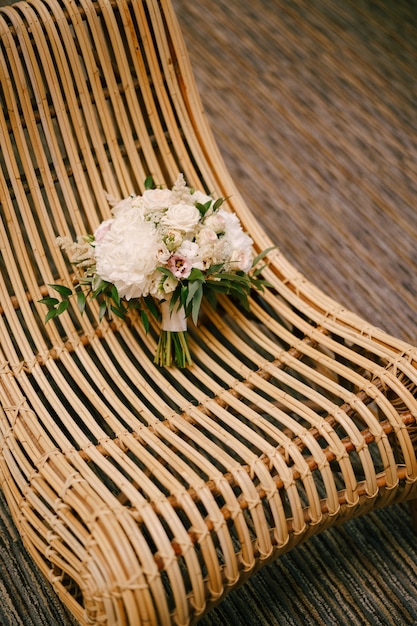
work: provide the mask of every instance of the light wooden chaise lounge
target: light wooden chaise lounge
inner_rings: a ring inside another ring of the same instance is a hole
[[[145,335],[139,322],[98,321],[98,309],[92,305],[82,317],[76,309],[44,325],[45,307],[37,302],[48,293],[48,283],[70,283],[72,268],[55,243],[56,236],[91,232],[109,213],[105,192],[121,197],[141,191],[146,175],[152,174],[156,183],[170,185],[181,171],[190,185],[226,197],[261,250],[273,245],[245,205],[223,165],[203,113],[180,32],[169,0],[31,0],[0,10],[1,268],[0,302],[1,376],[1,484],[26,547],[68,608],[83,625],[191,624],[259,568],[315,533],[379,507],[417,497],[417,467],[414,440],[417,412],[417,351],[349,313],[310,284],[274,249],[265,276],[274,286],[261,297],[254,295],[249,316],[225,298],[216,312],[208,309],[191,342],[195,365],[188,370],[162,370],[153,364],[157,330]]]

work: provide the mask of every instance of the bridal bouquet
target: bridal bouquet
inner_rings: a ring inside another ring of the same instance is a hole
[[[160,323],[161,330],[154,363],[167,367],[174,363],[179,367],[185,367],[192,364],[187,338],[187,317],[197,324],[201,304],[204,297],[215,306],[217,294],[228,294],[237,298],[244,308],[248,309],[248,298],[251,288],[263,289],[265,283],[259,276],[261,269],[256,267],[269,250],[254,257],[252,239],[244,232],[237,216],[223,208],[224,199],[215,199],[186,185],[184,178],[180,173],[172,189],[154,188],[151,177],[146,180],[144,193],[111,203],[113,217],[102,222],[93,235],[79,236],[75,242],[68,238],[60,237],[56,241],[67,253],[76,270],[77,284],[73,290],[63,285],[49,285],[61,297],[45,297],[40,302],[48,306],[47,322],[67,310],[70,296],[76,295],[79,309],[83,313],[88,297],[99,301],[99,317],[116,315],[124,320],[130,309],[137,309],[147,332],[150,326],[149,315],[154,316]]]

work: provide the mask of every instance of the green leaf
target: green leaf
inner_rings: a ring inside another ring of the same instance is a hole
[[[72,290],[69,288],[63,285],[57,284],[50,284],[49,286],[56,291],[62,296],[66,298],[67,298],[72,295]]]
[[[170,301],[169,310],[172,312],[174,308],[181,296],[182,291],[182,287],[180,283],[174,291],[171,296]]]
[[[154,300],[152,296],[146,296],[144,299],[146,305],[149,310],[154,318],[157,320],[159,319],[160,315],[159,309]]]
[[[188,279],[189,282],[196,281],[196,280],[200,281],[204,281],[204,274],[200,269],[196,268],[192,268],[189,276]]]
[[[65,312],[68,308],[69,304],[69,300],[65,300],[61,301],[56,310],[57,310],[57,315],[60,315]]]
[[[248,291],[246,288],[245,290],[243,286],[236,283],[231,283],[229,282],[225,284],[227,284],[229,292],[233,292],[241,294],[247,293]]]
[[[49,310],[45,317],[45,324],[49,322],[50,320],[54,318],[59,314],[57,309],[55,308],[53,308]]]
[[[213,211],[216,212],[222,205],[225,201],[225,199],[223,198],[218,198],[215,202],[213,206]]]
[[[139,300],[137,299],[132,299],[128,301],[127,308],[130,309],[140,310],[141,308],[141,304]]]
[[[201,284],[200,284],[198,289],[196,291],[193,298],[192,299],[192,319],[195,325],[197,326],[200,308],[203,295],[203,288]]]
[[[207,300],[210,305],[213,309],[216,309],[218,304],[216,296],[214,290],[210,289],[206,289],[205,294]]]
[[[149,331],[150,324],[149,323],[149,319],[145,311],[142,308],[141,313],[141,317],[145,332],[147,334]]]
[[[111,297],[117,307],[120,308],[121,306],[121,302],[119,294],[116,286],[114,285],[112,285],[111,290]]]
[[[110,284],[102,279],[100,279],[97,285],[92,293],[91,298],[94,299],[96,298],[108,288]]]
[[[185,309],[188,293],[188,287],[184,285],[181,287],[180,296],[180,302],[179,306],[183,306]]]
[[[157,267],[156,269],[165,275],[170,278],[174,278],[175,280],[175,277],[171,271],[168,268],[160,266],[161,267]]]
[[[100,304],[99,311],[99,320],[101,321],[105,315],[107,310],[107,305],[106,301],[102,301]]]
[[[229,287],[226,281],[210,281],[206,283],[209,288],[215,292],[224,293],[228,293],[229,291]]]
[[[237,291],[241,293],[250,293],[251,284],[250,280],[239,281],[237,280],[223,279],[216,281],[213,280],[209,281],[211,287],[214,291],[222,293],[230,293],[234,291]]]
[[[204,204],[197,202],[195,204],[196,207],[199,211],[203,218],[209,209],[212,203],[212,200],[210,200]]]
[[[251,273],[251,276],[259,276],[263,271],[267,266],[268,268],[268,264],[264,264],[262,265]]]
[[[206,272],[206,275],[210,275],[214,274],[218,272],[223,268],[224,264],[225,263],[219,263],[221,264],[217,264],[210,266]]]
[[[83,314],[85,310],[86,304],[86,297],[83,291],[81,291],[77,293],[77,302],[80,313]]]
[[[60,301],[56,298],[50,297],[46,297],[44,298],[37,301],[37,302],[48,306],[55,307],[59,302]]]
[[[153,180],[152,175],[148,175],[145,180],[144,182],[144,186],[146,190],[149,190],[154,188],[154,184]]]
[[[186,300],[185,305],[187,307],[196,295],[199,290],[202,290],[202,281],[197,281],[197,280],[190,283]]]
[[[237,273],[229,272],[220,272],[219,274],[215,275],[216,278],[220,278],[222,281],[226,280],[231,282],[240,283],[249,283],[250,280],[247,274],[241,273],[235,272]]]
[[[123,320],[125,319],[126,315],[126,310],[122,307],[117,307],[112,305],[111,304],[110,309],[115,315]]]
[[[252,277],[251,278],[251,285],[256,289],[263,292],[266,288],[273,288],[273,285],[268,281],[261,279],[256,279]]]
[[[268,253],[277,248],[277,246],[273,246],[271,247],[270,247],[265,250],[257,255],[254,259],[252,265],[252,267],[255,267]]]

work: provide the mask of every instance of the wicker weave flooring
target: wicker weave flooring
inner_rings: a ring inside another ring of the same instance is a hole
[[[346,0],[341,4],[330,0],[175,0],[207,112],[228,166],[248,202],[285,253],[304,274],[332,296],[382,328],[417,344],[417,113],[417,3],[413,0]],[[417,623],[417,540],[411,530],[407,507],[397,506],[354,521],[312,539],[261,572],[201,622],[202,626],[366,625],[371,624],[405,626]],[[0,499],[0,625],[5,626],[69,626],[72,622],[24,554],[4,503]]]

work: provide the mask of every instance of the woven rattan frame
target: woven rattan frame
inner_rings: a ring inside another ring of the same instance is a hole
[[[262,565],[318,532],[375,508],[416,497],[417,465],[413,440],[417,411],[417,350],[377,329],[323,295],[274,249],[265,275],[274,288],[253,297],[250,316],[225,299],[216,312],[209,310],[190,340],[195,364],[190,370],[160,370],[151,362],[157,339],[157,329],[145,335],[134,318],[130,323],[98,322],[98,310],[92,305],[83,317],[76,309],[44,326],[45,307],[37,301],[48,293],[48,284],[71,281],[71,268],[55,243],[56,236],[91,232],[109,213],[105,192],[120,197],[139,191],[149,173],[157,183],[171,185],[180,170],[190,184],[229,199],[260,251],[272,245],[239,195],[222,162],[203,113],[180,32],[169,0],[29,0],[0,10],[1,240],[0,332],[1,340],[1,484],[26,547],[70,610],[82,624],[191,624]]]

